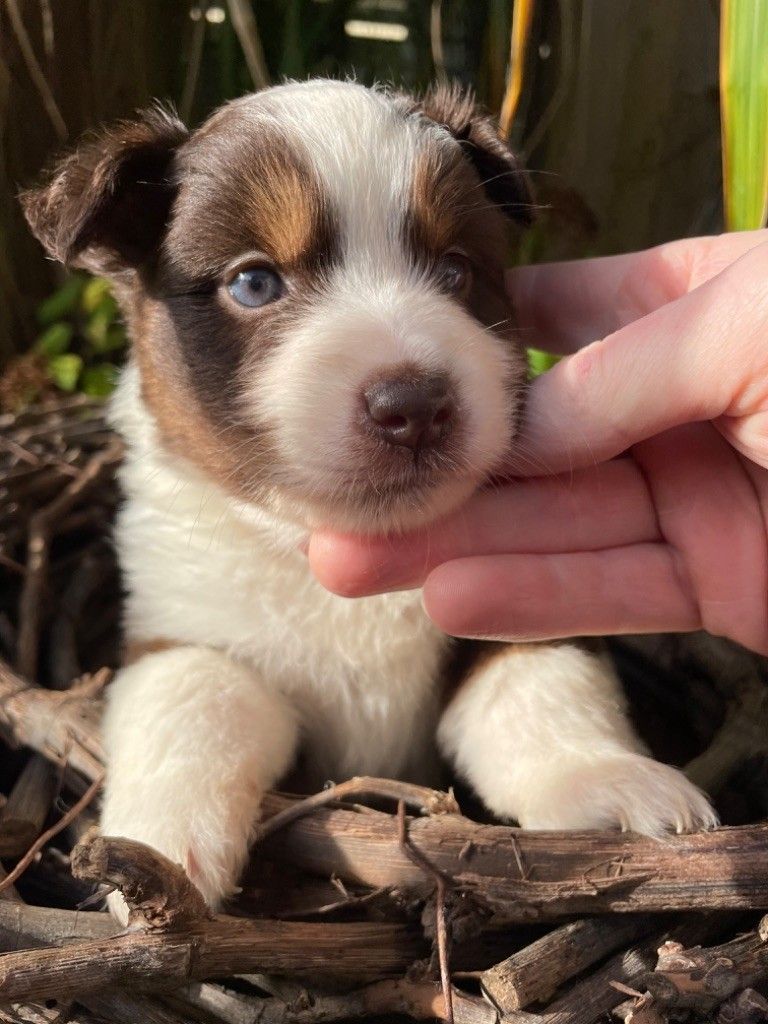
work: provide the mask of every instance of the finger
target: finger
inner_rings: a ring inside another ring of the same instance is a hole
[[[510,466],[521,475],[562,472],[611,458],[638,442],[679,424],[749,413],[749,402],[761,402],[763,382],[768,372],[768,245],[757,247],[702,286],[564,360],[534,382],[530,388],[521,434]]]
[[[656,518],[644,478],[633,461],[618,460],[564,477],[522,481],[477,494],[461,510],[424,531],[399,537],[364,537],[318,532],[311,537],[308,555],[313,573],[328,590],[346,596],[361,596],[419,586],[434,567],[444,561],[472,555],[486,555],[511,552],[542,552],[596,549],[658,539]]]
[[[507,287],[524,344],[559,353],[572,352],[595,339],[604,337],[690,291],[720,273],[725,267],[768,238],[768,231],[762,230],[683,240],[663,245],[641,252],[618,256],[514,268],[507,274]]]
[[[768,636],[768,551],[765,525],[757,492],[743,462],[711,424],[698,423],[681,427],[669,434],[654,437],[634,449],[634,458],[647,477],[663,538],[685,563],[704,628],[717,635],[727,635],[754,650],[762,648]]]
[[[440,630],[454,636],[517,641],[570,637],[695,630],[701,627],[696,604],[678,574],[671,550],[660,544],[645,544],[589,553],[538,555],[513,555],[462,559],[442,564],[431,573],[424,584],[424,603],[427,613]]]

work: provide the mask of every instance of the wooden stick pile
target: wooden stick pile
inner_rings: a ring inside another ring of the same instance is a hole
[[[0,843],[0,1022],[306,1024],[398,1016],[473,1024],[588,1024],[613,1018],[636,1024],[694,1021],[740,1024],[768,1019],[768,824],[733,815],[741,824],[659,842],[621,833],[537,833],[473,820],[461,813],[453,795],[380,779],[353,779],[308,798],[270,794],[242,892],[226,914],[212,916],[181,868],[142,844],[98,834],[92,824],[104,765],[99,733],[101,695],[116,657],[120,590],[107,532],[118,498],[114,475],[121,449],[94,403],[72,400],[0,419],[0,729],[2,733]],[[698,689],[685,754],[730,807],[729,783],[747,763],[759,775],[768,740],[733,722],[761,722],[766,703],[764,665],[729,656]],[[120,888],[132,915],[124,932],[101,909],[106,892]],[[652,685],[643,698],[643,716],[672,714]],[[660,676],[671,669],[658,658]]]

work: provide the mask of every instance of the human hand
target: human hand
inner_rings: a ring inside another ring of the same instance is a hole
[[[511,471],[520,479],[476,495],[460,510],[426,530],[402,537],[364,538],[318,532],[311,539],[308,558],[318,579],[330,590],[350,597],[423,585],[426,611],[440,628],[451,635],[517,640],[574,636],[706,629],[768,654],[768,230],[681,241],[641,253],[575,263],[516,269],[508,278],[510,296],[528,344],[570,355],[532,385]]]

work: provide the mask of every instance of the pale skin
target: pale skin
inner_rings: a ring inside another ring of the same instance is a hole
[[[425,609],[439,628],[452,635],[522,641],[589,635],[706,630],[768,655],[768,230],[675,242],[638,254],[513,270],[508,277],[509,294],[526,344],[563,354],[566,358],[532,385],[510,483],[480,492],[458,511],[424,531],[397,538],[363,538],[320,531],[311,538],[308,555],[315,575],[329,590],[352,597],[423,586]]]

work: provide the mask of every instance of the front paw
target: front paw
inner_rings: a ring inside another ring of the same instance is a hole
[[[216,911],[227,898],[233,895],[246,860],[252,822],[243,815],[235,815],[233,804],[207,802],[203,805],[195,796],[196,791],[190,785],[185,792],[157,786],[154,792],[144,790],[143,800],[138,799],[135,790],[122,790],[113,784],[108,790],[100,825],[102,835],[118,836],[145,843],[181,866],[202,895],[210,909]],[[108,906],[114,917],[123,924],[127,922],[128,912],[120,893],[113,893],[108,899]]]
[[[655,837],[670,831],[683,832],[712,828],[718,824],[717,817],[706,796],[673,767],[662,764],[642,755],[628,752],[599,758],[576,760],[564,758],[542,769],[531,777],[529,788],[515,816],[523,828],[554,830],[619,828]]]

